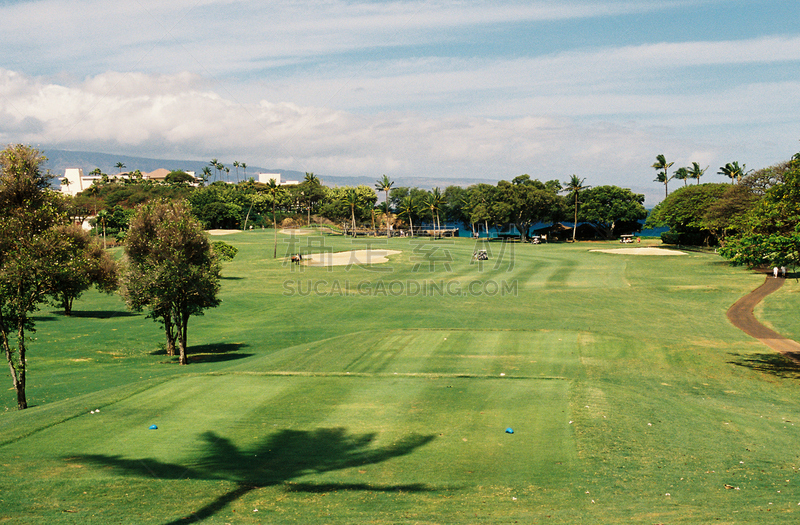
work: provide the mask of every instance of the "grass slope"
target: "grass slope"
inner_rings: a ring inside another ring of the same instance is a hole
[[[795,523],[800,511],[800,460],[793,448],[798,439],[800,390],[794,365],[731,327],[724,315],[729,305],[759,284],[764,277],[728,267],[713,254],[648,257],[589,252],[606,244],[534,245],[488,244],[490,261],[472,262],[473,240],[371,240],[372,247],[403,250],[383,266],[300,268],[272,258],[271,231],[226,236],[240,250],[236,260],[224,266],[223,305],[190,322],[191,366],[179,367],[159,350],[162,336],[157,325],[139,315],[129,315],[117,297],[88,293],[77,303],[71,319],[45,309],[37,320],[37,338],[30,351],[30,410],[15,412],[13,392],[7,390],[0,425],[0,518],[9,523],[290,523],[579,523]],[[282,234],[279,253],[364,249],[366,241],[314,236],[297,239]],[[791,321],[779,326],[797,302],[797,284],[791,281],[757,313],[777,327],[796,330]]]

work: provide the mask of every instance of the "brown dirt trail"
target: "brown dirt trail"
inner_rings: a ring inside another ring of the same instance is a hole
[[[727,312],[727,317],[733,325],[779,353],[783,354],[800,364],[800,343],[785,337],[761,324],[755,317],[753,313],[754,307],[768,295],[778,290],[784,284],[785,279],[768,276],[761,286],[732,305]]]

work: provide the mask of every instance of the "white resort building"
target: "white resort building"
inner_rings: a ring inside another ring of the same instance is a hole
[[[73,196],[87,189],[96,181],[102,179],[102,175],[84,175],[83,168],[66,168],[64,177],[61,180],[61,192]],[[142,173],[142,179],[163,182],[167,175],[172,171],[161,168],[149,173]],[[107,175],[110,180],[129,177],[129,173],[125,172],[111,175]],[[186,173],[196,178],[194,171],[186,171]]]
[[[267,184],[273,179],[278,186],[297,185],[301,183],[298,181],[282,181],[280,173],[258,173],[258,182],[262,183]]]

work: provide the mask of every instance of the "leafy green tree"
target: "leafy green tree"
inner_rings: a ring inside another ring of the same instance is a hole
[[[169,173],[164,179],[165,183],[170,184],[190,184],[194,182],[194,177],[188,173],[182,170],[174,170]]]
[[[764,196],[768,190],[774,186],[784,182],[784,175],[791,170],[792,161],[787,161],[769,167],[760,169],[746,175],[739,183],[745,186],[754,194],[758,196]]]
[[[504,207],[508,222],[512,223],[520,233],[522,242],[527,242],[530,228],[534,223],[551,219],[558,206],[558,196],[553,190],[557,191],[555,184],[549,187],[537,180],[531,180],[528,174],[514,178],[512,184],[502,180],[498,184],[497,200]]]
[[[637,222],[647,217],[647,212],[643,205],[644,201],[644,195],[634,193],[628,189],[607,185],[594,187],[583,192],[583,203],[579,215],[579,220],[590,223],[605,239],[612,239],[624,230],[628,232],[641,230],[641,225]]]
[[[459,186],[455,185],[451,185],[446,187],[443,193],[443,212],[446,222],[458,224],[465,224],[469,223],[467,204],[468,202],[468,190]]]
[[[668,170],[675,162],[667,162],[665,157],[662,153],[656,156],[656,161],[651,167],[657,170],[657,174],[655,182],[659,182],[665,184],[665,199],[668,195],[668,183],[671,177],[668,176]]]
[[[647,228],[662,226],[669,226],[671,235],[662,235],[662,241],[680,244],[712,244],[714,240],[711,232],[704,219],[707,210],[725,194],[729,187],[725,184],[708,184],[687,186],[674,192],[652,210],[645,224]]]
[[[747,216],[750,211],[760,199],[759,195],[750,187],[744,184],[729,185],[723,184],[726,188],[725,192],[717,199],[710,203],[703,216],[702,222],[706,228],[722,241],[730,234],[745,230]]]
[[[116,167],[118,168],[118,173],[121,173],[122,169],[123,169],[126,167],[124,163],[120,162],[117,162],[115,166]]]
[[[222,241],[216,241],[211,244],[214,253],[219,261],[224,262],[232,261],[238,253],[238,248]]]
[[[71,315],[73,303],[83,292],[93,286],[106,293],[113,293],[118,287],[118,271],[116,261],[100,246],[96,240],[78,226],[73,224],[58,225],[58,236],[60,240],[59,250],[61,261],[53,269],[51,294],[55,302],[64,309],[65,316]]]
[[[137,311],[148,308],[150,317],[163,323],[169,352],[177,341],[180,365],[188,364],[187,349],[188,325],[191,315],[202,315],[203,310],[217,306],[220,302],[217,296],[220,288],[220,267],[201,225],[191,212],[188,201],[160,201],[140,206],[133,217],[125,247],[126,263],[123,275],[122,286],[123,295],[130,308]]]
[[[467,187],[468,195],[468,202],[467,206],[468,210],[469,220],[472,224],[483,222],[488,236],[490,222],[495,223],[494,209],[498,191],[496,186],[483,183]]]
[[[579,200],[580,192],[590,188],[590,186],[583,186],[585,179],[581,179],[576,175],[572,174],[570,180],[564,183],[564,189],[568,194],[569,199],[574,202],[574,216],[572,241],[575,242],[578,223],[578,218]]]
[[[0,153],[0,339],[8,365],[19,409],[27,408],[26,386],[28,369],[27,342],[28,334],[36,330],[32,315],[54,291],[54,272],[64,260],[61,232],[57,227],[66,221],[65,205],[58,194],[46,190],[50,177],[41,171],[41,165],[47,160],[39,150],[19,144],[9,146]]]

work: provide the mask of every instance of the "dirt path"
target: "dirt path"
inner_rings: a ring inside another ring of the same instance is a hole
[[[800,365],[800,343],[787,338],[761,324],[755,317],[753,313],[753,308],[768,295],[779,289],[784,283],[786,279],[768,276],[763,284],[758,288],[735,303],[727,312],[727,317],[733,325],[778,352],[785,355]]]

